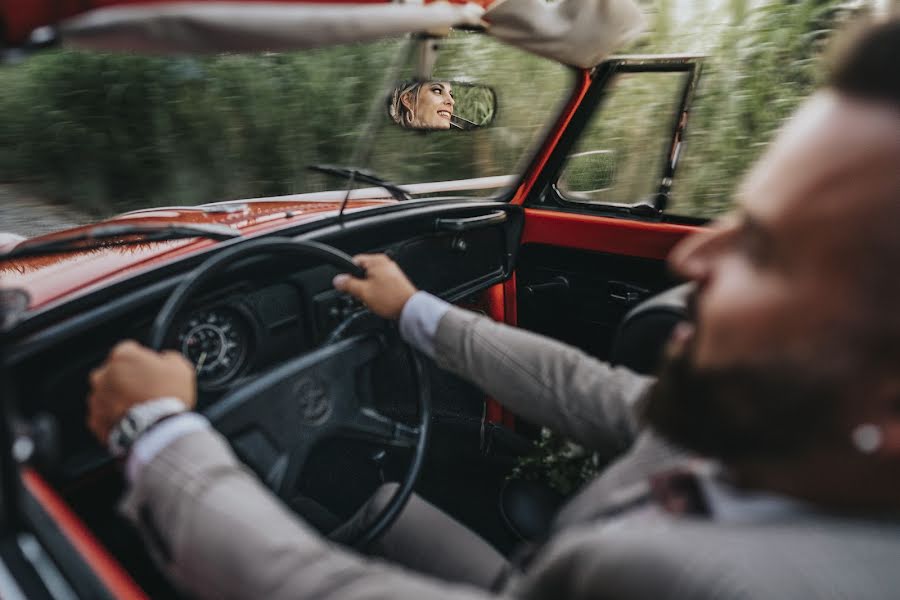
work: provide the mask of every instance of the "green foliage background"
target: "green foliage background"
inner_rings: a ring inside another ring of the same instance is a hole
[[[682,93],[689,76],[683,72],[620,73],[611,84],[601,109],[595,113],[585,131],[580,137],[572,158],[566,166],[560,185],[569,199],[594,203],[613,203],[630,204],[640,201],[652,203],[663,175],[663,163],[668,154],[673,127],[680,114]],[[593,160],[585,161],[585,154],[578,158],[578,154],[598,151]],[[634,98],[642,98],[642,103],[635,104]]]
[[[0,149],[0,180],[29,182],[51,197],[101,215],[154,205],[193,204],[228,199],[279,195],[339,188],[343,183],[305,169],[311,163],[350,164],[358,141],[373,134],[364,126],[374,101],[385,92],[385,71],[406,45],[400,40],[290,54],[272,55],[166,58],[60,51],[34,56],[17,66],[0,70],[0,132],[7,141]],[[436,66],[435,77],[486,81],[496,89],[503,108],[490,128],[471,132],[420,132],[397,129],[380,113],[369,167],[391,181],[410,183],[516,173],[516,166],[558,108],[571,85],[572,76],[565,67],[513,49],[484,36],[461,33],[448,40]],[[535,89],[534,80],[547,84]]]
[[[796,0],[789,2],[759,2],[753,5],[743,0],[734,0],[724,5],[713,0],[656,0],[646,8],[652,16],[652,32],[624,53],[677,53],[705,55],[700,82],[693,101],[669,204],[671,211],[688,215],[715,216],[730,208],[737,184],[785,119],[820,84],[826,70],[822,64],[822,51],[831,33],[852,14],[862,12],[860,3],[835,0]],[[590,163],[574,161],[566,182],[570,191],[597,190],[586,194],[570,195],[570,199],[598,203],[631,203],[642,200],[650,201],[659,186],[669,136],[677,118],[685,77],[683,73],[620,74],[612,83],[603,105],[579,140],[575,153],[601,151],[607,155],[615,174],[614,182],[590,181]]]
[[[709,51],[688,126],[685,149],[673,189],[673,212],[716,215],[728,209],[741,176],[759,156],[775,132],[797,107],[822,81],[827,71],[823,62],[823,53],[832,34],[851,19],[863,16],[867,9],[864,3],[845,0],[797,0],[764,3],[751,11],[746,0],[730,0],[728,25],[721,28],[714,45]]]
[[[491,88],[484,86],[457,85],[454,89],[454,95],[456,104],[454,111],[460,116],[480,126],[489,125],[495,116],[496,99]]]

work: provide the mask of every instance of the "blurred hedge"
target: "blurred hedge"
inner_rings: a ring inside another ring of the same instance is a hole
[[[0,180],[33,182],[46,196],[101,214],[160,204],[185,204],[340,188],[340,181],[305,170],[311,162],[349,164],[358,141],[367,135],[364,125],[374,99],[382,95],[386,68],[401,50],[400,41],[279,55],[227,55],[209,58],[165,58],[59,51],[35,56],[13,68],[0,69],[0,131],[7,142],[0,151]],[[565,67],[518,51],[486,37],[462,33],[445,45],[435,76],[453,78],[461,75],[496,86],[503,109],[490,128],[464,134],[412,132],[392,127],[383,113],[369,167],[399,183],[510,174],[564,97],[572,77]],[[535,79],[547,84],[537,89]]]
[[[777,130],[796,108],[822,81],[827,72],[822,57],[832,33],[849,19],[864,11],[861,2],[842,0],[797,0],[765,4],[743,16],[741,24],[723,29],[704,66],[703,74],[695,99],[686,137],[686,146],[673,189],[673,212],[716,215],[728,209],[740,178],[758,157]],[[739,6],[736,18],[743,14]]]
[[[3,179],[36,181],[50,196],[103,212],[161,203],[188,204],[225,198],[282,194],[295,191],[296,178],[302,174],[305,163],[337,161],[348,154],[353,140],[332,135],[336,123],[358,121],[345,112],[359,108],[329,101],[329,95],[353,96],[353,87],[368,95],[369,79],[350,75],[380,69],[378,52],[333,52],[329,57],[330,71],[302,59],[301,55],[163,59],[138,56],[60,51],[32,57],[17,68],[4,71],[0,132],[14,143],[6,147],[0,161]]]

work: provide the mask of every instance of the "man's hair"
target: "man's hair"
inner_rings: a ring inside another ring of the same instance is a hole
[[[838,39],[832,49],[830,77],[828,83],[831,88],[842,93],[868,100],[886,101],[900,108],[900,18],[893,18],[889,21],[859,27]]]

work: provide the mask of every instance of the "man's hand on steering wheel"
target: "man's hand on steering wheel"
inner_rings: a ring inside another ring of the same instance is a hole
[[[328,534],[333,540],[363,548],[372,543],[395,521],[410,495],[425,462],[432,417],[427,371],[415,351],[401,339],[370,331],[312,349],[258,373],[202,409],[202,413],[270,490],[287,502],[299,491],[307,459],[322,440],[338,437],[354,438],[392,448],[405,448],[412,451],[409,466],[391,498],[378,513],[358,522],[354,519]],[[176,286],[157,314],[147,334],[148,348],[131,341],[122,343],[113,350],[105,363],[91,374],[88,427],[116,456],[123,456],[141,433],[174,411],[194,408],[197,399],[193,366],[177,352],[165,351],[178,315],[195,296],[241,260],[271,255],[282,257],[290,255],[317,260],[351,276],[335,277],[335,287],[363,301],[372,312],[385,319],[398,319],[406,303],[417,291],[397,265],[385,255],[359,255],[354,259],[339,250],[321,243],[274,237],[250,240],[226,249],[207,259]],[[359,383],[370,374],[371,364],[399,345],[405,352],[415,394],[417,421],[414,425],[378,412],[368,387]],[[252,442],[261,437],[269,442],[263,453]]]
[[[90,378],[91,389],[88,401],[88,426],[100,442],[105,444],[110,431],[132,407],[155,398],[170,397],[181,399],[189,410],[194,408],[196,401],[195,371],[189,361],[176,351],[156,352],[128,339],[115,346],[103,364],[92,372]],[[366,270],[366,279],[360,279],[344,273],[334,278],[334,288],[350,294],[366,304],[373,313],[388,319],[398,319],[405,304],[417,290],[396,263],[385,254],[359,254],[352,261]]]
[[[362,302],[374,313],[382,318],[394,320],[398,319],[406,302],[418,291],[396,263],[385,254],[361,254],[353,257],[353,262],[366,270],[366,278],[362,279],[345,274],[337,275],[332,283],[337,290],[348,293]]]
[[[90,393],[88,399],[88,427],[101,443],[106,444],[111,430],[132,407],[157,398],[174,397],[185,403],[188,410],[193,409],[196,403],[195,371],[193,365],[179,353],[174,351],[156,352],[130,340],[118,343],[112,350],[104,363],[90,373]]]

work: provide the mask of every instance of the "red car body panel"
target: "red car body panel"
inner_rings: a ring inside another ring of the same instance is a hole
[[[106,285],[112,282],[158,266],[206,248],[215,243],[205,239],[189,239],[119,247],[18,260],[0,263],[0,277],[3,287],[23,289],[30,297],[30,309],[36,309]],[[226,204],[236,210],[220,213],[217,206],[155,209],[130,213],[111,219],[107,223],[193,223],[226,225],[247,236],[269,233],[303,223],[336,215],[340,203],[333,202],[260,200]],[[397,202],[392,200],[349,201],[346,213]],[[67,236],[87,227],[65,230]],[[49,234],[42,239],[51,239],[58,234]]]
[[[144,600],[149,598],[121,565],[94,536],[85,524],[69,507],[53,488],[37,472],[30,468],[24,468],[21,473],[22,483],[27,490],[43,508],[71,545],[78,551],[79,555],[113,597],[131,600]]]
[[[701,230],[701,227],[652,222],[647,222],[585,214],[569,213],[538,209],[526,209],[525,226],[521,244],[533,243],[580,249],[621,255],[664,260],[674,246],[685,236]]]
[[[524,203],[534,186],[538,178],[557,146],[562,136],[588,91],[591,84],[591,75],[589,70],[581,69],[576,74],[576,78],[570,98],[563,109],[557,121],[548,135],[544,144],[539,150],[534,160],[524,175],[522,183],[511,200],[512,204],[520,205]]]

